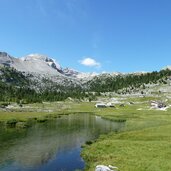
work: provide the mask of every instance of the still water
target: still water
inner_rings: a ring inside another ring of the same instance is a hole
[[[73,171],[77,169],[83,170],[85,165],[83,160],[80,156],[81,149],[81,145],[85,144],[86,141],[94,140],[101,134],[106,133],[112,131],[119,131],[124,126],[124,122],[114,122],[107,120],[101,118],[101,117],[88,114],[70,114],[57,119],[52,120],[45,123],[34,124],[31,128],[27,129],[19,130],[15,129],[1,130],[0,133],[0,171]]]

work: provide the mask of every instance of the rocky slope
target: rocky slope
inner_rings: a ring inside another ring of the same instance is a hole
[[[135,84],[141,85],[141,78],[144,79],[143,75],[147,75],[149,83],[151,79],[156,80],[163,78],[163,73],[151,73],[151,78],[149,73],[142,72],[130,73],[126,74],[117,72],[100,74],[94,73],[84,73],[68,68],[63,69],[55,60],[47,56],[38,54],[31,54],[21,58],[16,58],[12,56],[5,52],[0,52],[0,66],[5,66],[8,68],[13,68],[17,71],[21,72],[29,80],[31,88],[38,90],[49,89],[54,89],[58,86],[67,87],[65,88],[72,87],[77,87],[94,90],[98,88],[104,91],[112,91],[121,87],[129,86],[130,82],[136,82],[133,80],[137,79],[138,83]],[[6,72],[2,73],[1,71],[0,76],[5,79],[2,80],[11,80],[14,78],[9,78],[9,73],[7,78],[2,76]],[[171,69],[168,67],[164,69]],[[152,78],[156,76],[156,79]]]
[[[35,54],[31,54],[25,57],[20,58],[16,58],[11,56],[5,52],[0,52],[0,64],[6,66],[12,67],[19,71],[33,73],[42,74],[59,75],[62,71],[62,70],[59,64],[57,63],[52,59],[44,55]]]
[[[0,52],[0,101],[4,101],[7,102],[11,101],[29,103],[35,102],[50,101],[61,101],[66,99],[70,97],[78,99],[85,99],[92,100],[96,99],[96,97],[104,94],[104,96],[108,95],[111,96],[112,94],[131,95],[135,94],[140,95],[154,94],[153,89],[157,88],[157,93],[162,93],[170,91],[171,81],[171,71],[168,67],[164,70],[157,72],[150,72],[146,73],[142,72],[130,73],[116,73],[118,72],[98,74],[94,73],[82,73],[77,71],[73,69],[66,68],[64,69],[57,63],[52,59],[44,55],[34,54],[29,55],[25,57],[20,58],[16,58],[11,56],[5,52]]]
[[[31,54],[21,58],[16,58],[12,56],[5,52],[0,52],[0,65],[12,67],[19,71],[29,73],[39,74],[44,75],[48,74],[50,76],[65,76],[73,78],[80,78],[80,79],[92,77],[96,75],[98,75],[94,73],[84,73],[77,71],[73,69],[67,68],[62,69],[62,67],[53,59],[47,56],[38,54]]]
[[[94,73],[84,73],[74,70],[75,69],[65,68],[64,69],[53,59],[48,57],[48,56],[37,54],[31,54],[21,58],[16,58],[12,56],[5,52],[0,52],[0,65],[12,68],[14,68],[18,71],[22,72],[26,75],[30,74],[33,76],[29,78],[35,82],[37,86],[45,86],[49,86],[49,84],[47,85],[48,81],[57,84],[66,86],[82,86],[82,83],[84,83],[90,80],[95,76],[98,74]],[[44,85],[42,80],[46,80],[46,85],[45,83]]]
[[[16,69],[18,71],[22,72],[25,76],[29,75],[29,79],[33,81],[34,83],[34,87],[42,88],[47,87],[49,87],[49,84],[54,84],[63,85],[67,87],[70,86],[80,86],[80,80],[76,78],[78,77],[76,76],[81,75],[81,73],[68,69],[62,69],[61,66],[52,59],[44,55],[35,54],[31,54],[27,56],[20,58],[16,58],[9,55],[8,53],[4,52],[0,52],[0,65]]]

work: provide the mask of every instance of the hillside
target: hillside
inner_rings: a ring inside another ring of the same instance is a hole
[[[73,69],[66,68],[64,69],[57,63],[52,59],[46,56],[42,55],[35,54],[29,55],[25,57],[19,58],[15,58],[9,55],[5,52],[0,52],[0,89],[1,97],[0,101],[23,101],[27,102],[48,101],[53,101],[64,100],[70,97],[80,99],[85,99],[92,100],[103,93],[110,92],[118,94],[136,94],[134,93],[146,94],[151,93],[148,88],[157,86],[164,87],[164,85],[170,86],[171,71],[168,67],[158,72],[138,73],[131,73],[127,74],[119,73],[111,73],[101,74],[97,75],[92,73],[82,73],[77,71]]]
[[[148,85],[151,84],[156,84],[160,83],[163,84],[167,84],[170,79],[171,74],[171,70],[167,69],[166,70],[162,70],[158,72],[157,71],[149,73],[135,74],[126,74],[124,75],[122,74],[114,76],[109,74],[107,75],[105,75],[103,74],[95,77],[91,80],[86,83],[89,85],[91,91],[100,92],[110,92],[125,93],[123,94],[130,93],[134,93],[132,92],[136,89],[139,89],[137,90],[148,88]]]

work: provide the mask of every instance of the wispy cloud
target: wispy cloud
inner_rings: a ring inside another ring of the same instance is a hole
[[[55,2],[53,8],[52,6],[53,10],[54,16],[59,20],[65,23],[74,24],[79,20],[81,19],[81,20],[85,18],[87,16],[86,7],[86,1],[84,0],[54,0]]]
[[[94,59],[90,57],[87,57],[79,61],[79,63],[85,66],[91,67],[95,67],[100,68],[101,66],[101,64]]]
[[[74,23],[79,19],[86,16],[87,15],[85,7],[86,5],[86,1],[84,0],[50,0],[46,1],[40,0],[35,0],[36,5],[35,6],[36,8],[40,13],[43,17],[45,17],[49,15],[52,15],[54,18],[64,22],[70,23]]]
[[[70,11],[70,14],[76,14],[74,13],[81,15],[81,16],[85,16],[87,14],[85,9],[86,3],[85,2],[87,1],[83,0],[65,0],[64,3],[65,1],[65,5],[69,13]]]
[[[48,14],[48,10],[47,12],[46,6],[41,0],[37,0],[35,1],[37,5],[37,7],[38,9],[43,16],[47,16]]]
[[[99,31],[97,31],[93,33],[91,42],[92,48],[96,50],[97,49],[98,49],[101,42],[101,35]]]

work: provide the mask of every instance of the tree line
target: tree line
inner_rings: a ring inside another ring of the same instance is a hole
[[[120,89],[129,88],[138,88],[145,85],[145,84],[149,84],[161,82],[161,83],[166,84],[168,79],[171,75],[171,70],[162,70],[158,72],[157,71],[149,73],[141,74],[138,75],[134,74],[124,75],[120,75],[113,77],[106,77],[104,78],[100,77],[96,77],[92,80],[86,83],[88,88],[83,88],[80,86],[71,86],[66,88],[65,86],[57,85],[53,83],[52,88],[46,88],[39,91],[32,88],[34,83],[30,81],[30,79],[22,73],[12,68],[6,67],[0,67],[0,101],[9,102],[26,103],[30,103],[46,101],[61,101],[65,100],[69,97],[76,99],[82,99],[86,98],[90,101],[95,99],[101,92],[114,92],[118,93]]]
[[[100,77],[96,77],[92,80],[88,82],[90,89],[89,89],[90,91],[101,92],[117,92],[121,89],[130,87],[131,88],[138,88],[143,85],[148,84],[155,84],[158,82],[165,84],[167,83],[167,79],[171,76],[171,70],[167,69],[166,70],[162,70],[158,72],[156,71],[150,73],[138,74],[119,75],[114,77],[108,77],[104,79]]]

